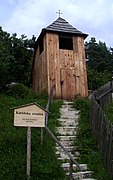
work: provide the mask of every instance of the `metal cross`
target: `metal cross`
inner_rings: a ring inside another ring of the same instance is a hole
[[[55,13],[59,14],[59,18],[61,14],[63,14],[59,9],[58,12]]]

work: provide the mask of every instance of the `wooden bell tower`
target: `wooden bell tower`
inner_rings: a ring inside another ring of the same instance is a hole
[[[85,53],[84,46],[84,40],[87,36],[87,34],[85,34],[75,28],[71,25],[64,19],[60,17],[50,25],[42,30],[36,42],[35,47],[33,60],[32,67],[32,83],[33,91],[38,92],[40,92],[44,90],[48,92],[48,94],[50,93],[50,89],[53,84],[54,86],[54,97],[57,98],[67,99],[72,99],[77,96],[85,97],[88,96],[87,78],[86,71]]]

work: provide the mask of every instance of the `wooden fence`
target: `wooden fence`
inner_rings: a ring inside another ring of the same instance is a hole
[[[105,114],[104,112],[104,108],[106,104],[112,101],[112,82],[109,82],[97,90],[93,92],[91,99],[92,99],[91,119],[91,123],[92,131],[97,141],[98,146],[103,156],[103,161],[104,159],[105,166],[107,170],[111,175],[113,178],[113,125],[109,120]]]

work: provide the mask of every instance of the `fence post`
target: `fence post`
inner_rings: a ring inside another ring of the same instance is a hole
[[[70,161],[70,171],[69,176],[69,180],[73,180],[73,173],[72,175],[73,167],[73,163],[74,162]]]

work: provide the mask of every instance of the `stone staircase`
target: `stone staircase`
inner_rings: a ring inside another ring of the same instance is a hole
[[[74,142],[76,138],[77,128],[79,115],[79,111],[74,109],[72,106],[74,104],[71,102],[64,101],[64,103],[60,109],[60,113],[61,115],[59,119],[58,120],[60,125],[61,126],[56,128],[57,134],[57,138],[61,143],[68,151],[75,161],[78,157],[80,154],[79,155],[79,151],[75,150],[78,149],[74,146]],[[65,171],[66,171],[67,179],[74,180],[74,179],[78,180],[94,180],[94,179],[90,177],[92,176],[93,172],[88,170],[87,165],[88,164],[80,164],[82,171],[78,171],[77,168],[78,167],[74,164],[70,167],[70,159],[65,153],[62,149],[63,148],[59,147],[56,143],[56,153],[58,157],[58,159],[62,161],[62,166]],[[70,169],[71,168],[71,172]]]

